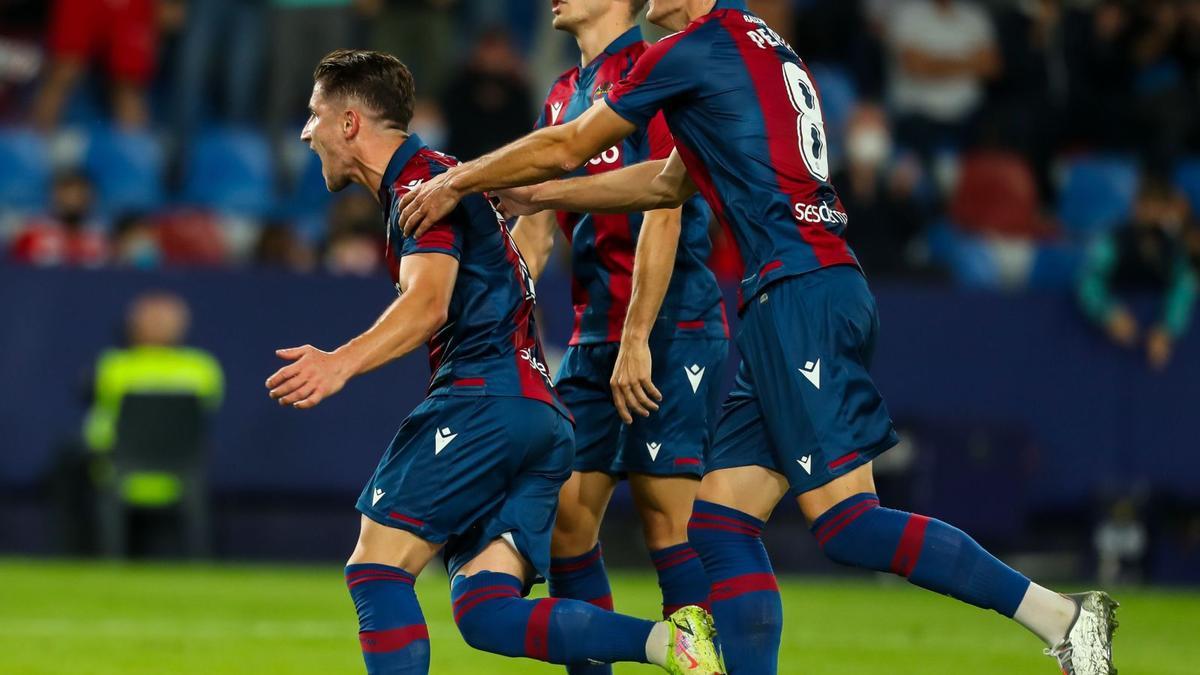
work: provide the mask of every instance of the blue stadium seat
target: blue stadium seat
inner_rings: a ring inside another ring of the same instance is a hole
[[[1065,229],[1076,236],[1087,237],[1105,232],[1119,225],[1130,216],[1139,181],[1137,167],[1132,161],[1115,157],[1093,157],[1074,160],[1069,163],[1060,197],[1058,215]]]
[[[292,194],[288,205],[289,209],[298,215],[323,214],[327,209],[332,197],[326,186],[319,157],[314,152],[308,152],[300,173],[296,179]]]
[[[1031,288],[1062,290],[1073,288],[1076,284],[1079,271],[1084,255],[1082,247],[1068,243],[1062,244],[1042,245],[1037,249],[1030,274],[1029,284]]]
[[[951,271],[952,275],[959,285],[971,288],[994,288],[1000,285],[1000,272],[999,267],[986,241],[976,237],[962,233],[957,226],[948,221],[941,221],[930,227],[927,239],[932,259]]]
[[[186,203],[233,214],[259,218],[269,215],[276,203],[273,158],[269,144],[263,135],[253,130],[230,128],[223,128],[202,132],[191,146],[185,168],[183,198]]]
[[[840,67],[822,63],[809,65],[820,95],[823,115],[827,129],[833,136],[838,138],[858,100],[857,87],[849,73]]]
[[[46,208],[51,176],[51,168],[45,140],[35,132],[19,129],[0,129],[0,208],[13,208],[25,210],[37,210]]]
[[[1177,167],[1174,176],[1174,183],[1187,195],[1194,214],[1200,215],[1200,158],[1193,158],[1184,161]]]
[[[113,128],[97,126],[90,134],[84,157],[84,168],[95,185],[101,210],[112,217],[127,212],[147,212],[160,208],[165,200],[164,181],[165,162],[163,149],[156,136],[148,132],[125,131]]]

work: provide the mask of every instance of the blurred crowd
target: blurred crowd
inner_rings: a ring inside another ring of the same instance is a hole
[[[381,265],[379,216],[371,197],[358,191],[326,196],[315,159],[296,138],[304,117],[312,64],[332,48],[358,45],[396,53],[414,69],[420,98],[413,126],[429,143],[467,160],[529,130],[545,86],[575,58],[570,40],[549,27],[549,2],[521,0],[0,0],[0,240],[10,260],[37,265],[158,267],[164,265],[250,265],[351,274],[373,274]],[[833,149],[836,185],[852,219],[847,235],[872,278],[905,278],[983,287],[1074,289],[1082,309],[1120,343],[1137,342],[1129,316],[1114,294],[1118,287],[1143,287],[1162,294],[1164,309],[1154,328],[1175,336],[1187,327],[1200,257],[1200,90],[1200,0],[751,0],[749,4],[794,46],[814,72]],[[726,280],[740,278],[740,265],[725,233],[714,229],[714,267]]]

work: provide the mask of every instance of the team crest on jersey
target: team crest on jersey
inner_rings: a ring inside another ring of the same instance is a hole
[[[605,82],[596,88],[593,95],[593,102],[603,99],[612,89],[615,83],[610,82]]]

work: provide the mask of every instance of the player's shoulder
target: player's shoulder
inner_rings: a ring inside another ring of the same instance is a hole
[[[721,16],[720,12],[714,12],[692,22],[682,30],[665,36],[646,47],[644,58],[655,60],[662,58],[669,53],[673,56],[682,56],[689,55],[704,47],[713,40],[720,37],[724,32],[720,28]]]
[[[456,158],[428,147],[422,147],[403,168],[392,186],[393,190],[398,196],[402,196],[459,163]]]
[[[579,66],[573,66],[562,73],[552,81],[547,93],[547,99],[552,97],[561,90],[573,88],[579,77],[580,71]]]

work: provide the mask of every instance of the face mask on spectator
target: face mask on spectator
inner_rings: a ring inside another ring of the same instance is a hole
[[[890,136],[884,129],[876,128],[869,128],[850,132],[847,143],[847,152],[851,162],[858,164],[879,165],[889,159],[892,151],[892,142]]]

